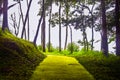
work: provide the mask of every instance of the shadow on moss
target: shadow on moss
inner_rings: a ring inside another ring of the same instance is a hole
[[[33,72],[33,71],[36,67],[45,57],[46,56],[42,54],[34,45],[34,44],[28,41],[26,41],[22,39],[17,38],[10,33],[6,31],[4,32],[3,33],[0,29],[0,79],[3,80],[29,80],[29,79],[31,76]]]

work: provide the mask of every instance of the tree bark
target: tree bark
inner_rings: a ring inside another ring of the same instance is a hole
[[[49,19],[49,30],[48,34],[49,32],[48,36],[49,35],[48,48],[48,52],[52,51],[51,50],[51,22],[50,21],[51,21],[52,9],[52,1],[50,7]]]
[[[119,56],[120,56],[120,23],[119,25],[120,21],[119,22],[120,19],[120,14],[119,16],[120,12],[120,9],[119,4],[120,6],[120,1],[118,0],[116,0],[115,3],[116,4],[115,9],[115,18],[116,32],[116,55]]]
[[[83,37],[84,47],[84,51],[88,51],[89,49],[88,41],[86,31],[84,28],[83,33]]]
[[[65,8],[66,12],[65,10],[66,16],[66,20],[68,24],[68,20],[69,8],[69,4],[66,2],[69,0],[63,2],[65,2]],[[68,25],[66,25],[66,32],[65,41],[64,50],[66,50],[68,38]]]
[[[28,41],[30,38],[30,30],[29,26],[30,28],[29,21],[30,23],[29,16],[29,12],[28,15],[28,20],[27,18],[28,22],[27,32],[28,36]],[[27,4],[27,8],[29,4],[28,0],[26,0]]]
[[[41,24],[43,18],[44,10],[43,10],[44,4],[42,4],[42,13],[41,13],[41,16],[39,20],[39,22],[37,27],[37,30],[35,35],[33,43],[36,45],[37,37],[38,37],[38,33],[39,33],[40,25]],[[42,29],[41,29],[41,33],[42,33]],[[42,41],[41,41],[41,44],[42,44]],[[41,27],[42,28],[42,27]]]
[[[21,1],[19,1],[20,12],[22,20],[22,24],[24,25],[24,18],[22,8]],[[24,31],[25,37],[26,39],[26,28]],[[22,37],[21,36],[21,38],[22,38]]]
[[[45,27],[46,29],[45,22],[45,12],[46,14],[45,9],[45,1],[43,0],[43,26],[42,24],[43,29],[42,27],[43,31],[42,30],[43,34],[43,52],[46,52],[45,43],[46,45],[45,41],[46,43],[45,34],[46,36],[45,32],[46,34],[45,30],[46,31]]]
[[[108,47],[107,36],[107,32],[106,19],[106,14],[105,5],[105,1],[103,0],[101,0],[102,14],[102,44],[101,42],[102,46],[101,44],[103,54],[106,56],[108,56]]]
[[[25,18],[25,19],[22,31],[21,38],[23,38],[23,34],[24,34],[26,24],[29,12],[31,6],[32,0],[30,0],[27,11]]]
[[[71,40],[71,53],[70,51],[71,55],[73,52],[73,46],[72,35],[72,29],[69,25],[70,30],[70,34]]]
[[[8,29],[9,31],[8,24],[8,0],[4,0],[3,3],[3,19],[2,30],[5,31],[3,30]]]
[[[33,43],[36,45],[36,43],[39,31],[41,22],[42,22],[43,14],[43,10],[40,18],[39,21],[37,28],[36,35],[35,35]]]
[[[92,17],[92,39],[91,46],[91,50],[95,49],[94,48],[94,21],[93,17],[94,19],[93,13],[93,9],[95,5],[95,0],[94,3],[90,12],[90,13]]]
[[[68,26],[66,26],[66,32],[65,43],[64,50],[66,50],[68,37]]]
[[[59,8],[59,52],[61,52],[61,2],[58,3],[60,3]]]

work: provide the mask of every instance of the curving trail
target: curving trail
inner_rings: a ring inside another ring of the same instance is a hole
[[[80,64],[78,62],[75,58],[72,57],[62,56],[49,55],[48,57],[47,55],[47,59],[46,57],[42,63],[40,63],[40,64],[36,69],[30,80],[94,80],[93,76]]]

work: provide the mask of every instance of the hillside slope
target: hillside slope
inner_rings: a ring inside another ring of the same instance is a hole
[[[33,44],[33,43],[17,38],[10,33],[6,31],[4,32],[3,33],[1,29],[0,32],[0,80],[29,80],[29,79],[31,76],[33,72],[33,71],[38,64],[45,58],[45,55],[42,54]]]

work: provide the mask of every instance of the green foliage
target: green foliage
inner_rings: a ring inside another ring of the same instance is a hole
[[[50,43],[50,52],[53,52],[55,50],[53,46],[52,47],[52,43]],[[47,48],[49,48],[49,43],[47,43]]]
[[[71,51],[75,52],[78,52],[79,50],[79,46],[73,42],[72,44],[70,43],[68,44],[67,49],[69,51],[73,50]]]
[[[62,55],[70,55],[70,52],[68,50],[64,50],[59,53]]]
[[[109,55],[109,57],[105,57],[101,52],[95,51],[89,51],[85,53],[86,52],[81,51],[80,54],[75,56],[75,57],[88,71],[93,75],[96,80],[119,80],[120,78],[120,67],[119,69],[120,63],[120,57],[118,57],[112,54]]]
[[[37,46],[40,51],[44,50],[42,49],[42,45],[38,45],[40,46]]]
[[[3,80],[29,80],[30,76],[31,76],[33,71],[36,67],[45,57],[44,55],[40,53],[38,49],[35,47],[33,43],[17,38],[7,31],[5,31],[3,32],[0,28],[0,79]]]

